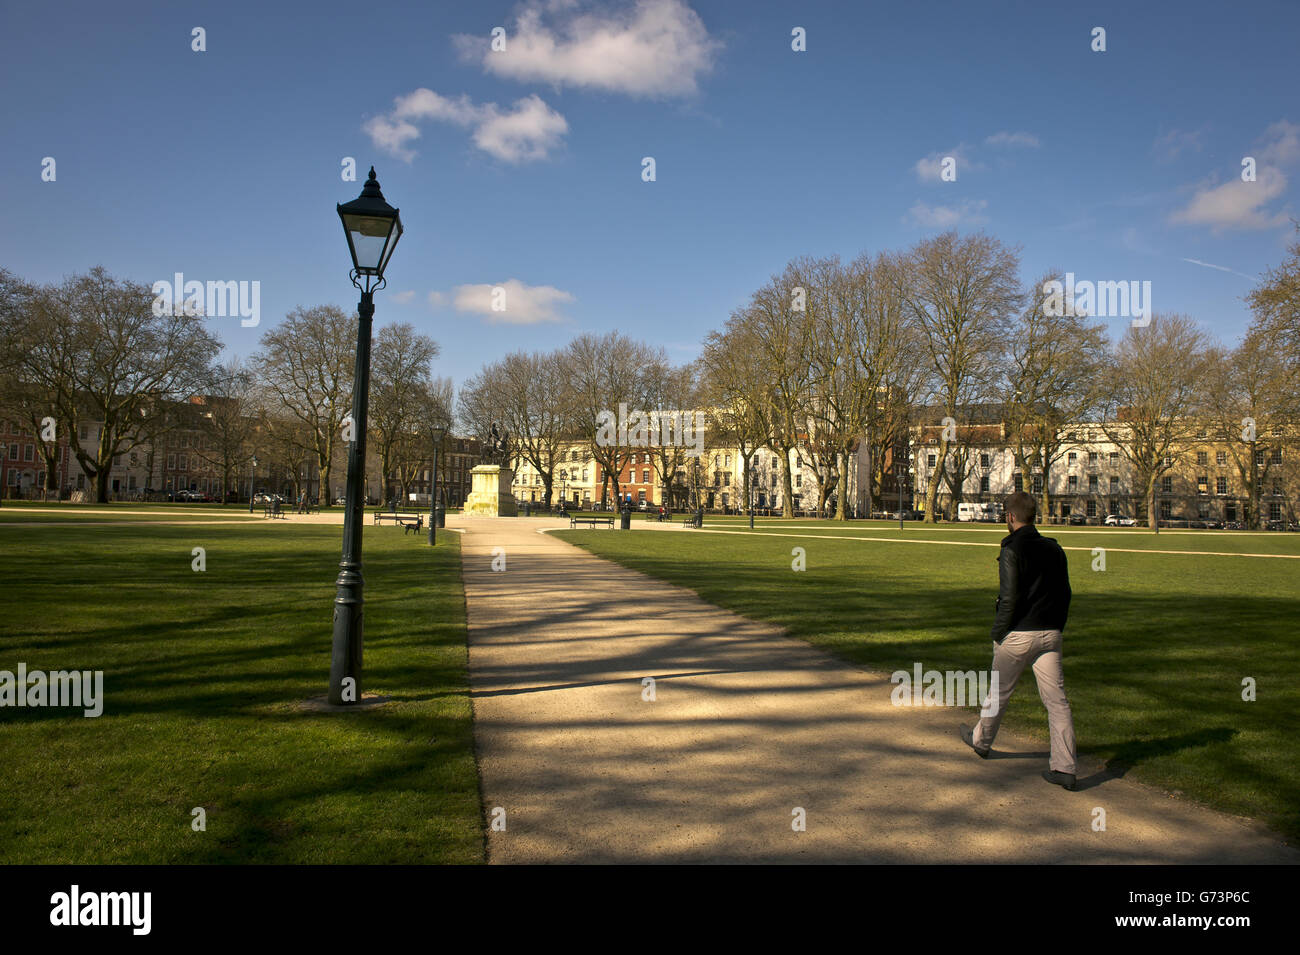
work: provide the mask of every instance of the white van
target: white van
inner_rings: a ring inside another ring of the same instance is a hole
[[[963,503],[958,504],[957,520],[963,522],[985,522],[996,523],[1002,520],[1002,508],[1000,504],[994,502],[974,503]]]

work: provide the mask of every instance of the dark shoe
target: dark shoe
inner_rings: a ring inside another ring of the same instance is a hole
[[[1061,786],[1068,791],[1076,791],[1076,779],[1075,775],[1060,772],[1048,769],[1042,772],[1042,777],[1050,783]]]
[[[984,759],[988,759],[992,747],[978,747],[973,744],[973,731],[971,727],[963,725],[959,727],[961,739],[974,750],[977,755]]]

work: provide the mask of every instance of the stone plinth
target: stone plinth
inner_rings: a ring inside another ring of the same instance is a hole
[[[513,517],[518,515],[518,504],[510,490],[513,480],[513,470],[508,467],[487,464],[474,467],[471,472],[472,489],[465,501],[461,516],[472,517]]]

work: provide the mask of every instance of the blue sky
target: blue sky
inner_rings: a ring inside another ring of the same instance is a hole
[[[376,322],[409,321],[443,345],[436,372],[460,380],[512,348],[551,348],[584,331],[618,330],[664,345],[675,360],[692,359],[702,338],[793,256],[899,249],[945,229],[982,230],[1021,248],[1025,283],[1053,266],[1089,280],[1150,280],[1155,311],[1185,312],[1231,343],[1250,321],[1242,298],[1261,271],[1280,262],[1300,213],[1300,70],[1295,61],[1300,3],[1258,2],[1243,11],[1222,3],[937,3],[615,2],[261,4],[257,2],[5,4],[0,16],[1,265],[31,280],[50,281],[95,265],[148,284],[182,271],[187,279],[261,282],[261,326],[243,329],[237,318],[210,319],[231,353],[245,355],[295,305],[356,305],[335,204],[355,197],[370,163],[407,229],[377,300]],[[507,285],[506,313],[487,309],[487,288]],[[931,175],[942,156],[957,158],[956,182]],[[1257,181],[1240,183],[1242,156],[1257,157]],[[357,159],[359,181],[341,181],[343,157]],[[490,51],[490,32],[505,27],[506,51]],[[1106,52],[1091,50],[1093,27],[1106,28]],[[655,157],[656,182],[642,181],[642,157]],[[791,50],[792,28],[806,29],[806,52]],[[56,181],[41,181],[43,158],[56,159]],[[205,29],[206,51],[192,51],[192,28]]]

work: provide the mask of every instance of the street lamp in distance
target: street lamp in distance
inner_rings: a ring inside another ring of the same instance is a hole
[[[430,513],[428,539],[430,546],[434,546],[436,542],[436,529],[438,525],[439,511],[443,509],[441,503],[438,499],[439,495],[438,466],[439,462],[439,452],[448,431],[446,425],[439,422],[430,428],[434,449],[432,479],[430,499]]]

